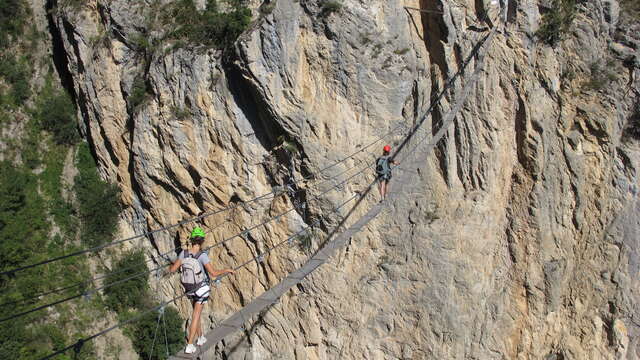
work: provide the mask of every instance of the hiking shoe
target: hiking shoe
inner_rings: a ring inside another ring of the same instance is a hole
[[[196,342],[196,345],[200,346],[204,345],[207,341],[206,337],[202,336],[198,337],[198,338]]]
[[[187,344],[185,351],[186,354],[191,354],[196,352],[197,348],[192,344]]]

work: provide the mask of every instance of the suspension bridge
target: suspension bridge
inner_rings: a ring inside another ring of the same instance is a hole
[[[384,208],[385,203],[378,203],[373,206],[344,231],[338,232],[372,188],[374,180],[364,192],[360,194],[358,202],[354,205],[321,248],[299,268],[288,275],[278,284],[259,296],[206,334],[207,342],[193,354],[187,354],[182,351],[168,359],[174,360],[183,359],[198,359],[210,349],[229,335],[242,330],[249,319],[274,304],[288,291],[302,281],[322,265],[326,263],[338,250],[346,246],[348,241],[379,215]],[[478,42],[462,69],[449,81],[448,86],[452,86],[458,76],[463,73],[472,57],[478,56],[478,64],[460,93],[456,97],[452,107],[443,118],[441,127],[430,140],[427,134],[414,146],[409,150],[401,161],[401,166],[412,167],[418,167],[426,162],[429,154],[450,128],[457,114],[461,109],[474,86],[482,70],[483,62],[486,51],[480,51],[485,42],[490,42],[495,35],[495,27],[491,32]],[[408,145],[435,106],[441,99],[447,89],[445,87],[424,118],[415,127],[396,151],[395,155],[402,151],[404,147]],[[409,172],[403,172],[396,180],[389,196],[391,200],[407,185],[412,181],[413,175]],[[408,161],[425,140],[429,140],[420,156]]]
[[[364,190],[353,195],[326,215],[337,214],[342,220],[329,233],[317,251],[301,266],[290,273],[277,284],[244,306],[228,318],[206,333],[207,342],[194,354],[177,353],[169,359],[198,359],[227,336],[242,329],[248,320],[275,303],[291,288],[302,281],[326,262],[383,211],[385,203],[375,203],[355,220],[351,221],[361,206],[368,203],[366,199],[377,181],[373,179]],[[401,167],[417,168],[426,162],[430,153],[449,130],[455,119],[475,85],[483,69],[485,56],[498,28],[497,24],[477,41],[457,73],[450,78],[419,121],[404,135],[404,139],[392,156],[401,158]],[[356,156],[399,130],[407,130],[404,124],[400,124],[373,141],[360,147],[357,151],[304,178],[275,189],[271,192],[237,204],[204,213],[192,218],[134,236],[2,272],[0,276],[15,276],[22,271],[76,256],[99,252],[104,249],[202,220],[207,217],[231,210],[251,203],[274,198],[283,194],[293,195],[309,189],[296,186],[303,180],[317,179],[320,174]],[[103,275],[75,284],[28,296],[32,299],[60,293],[76,288],[80,289],[98,281],[103,281],[101,286],[0,319],[1,323],[63,303],[95,293],[135,278],[159,272],[170,265],[163,264],[112,283],[107,282],[108,276]],[[319,199],[329,192],[338,190],[354,178],[365,175],[373,164],[360,167],[356,164],[313,186],[334,182],[339,178],[355,168],[359,170],[301,204],[297,204],[285,211],[206,248],[208,250],[236,239],[243,239],[253,230],[270,222],[275,221],[294,211],[303,211],[308,200]],[[134,317],[81,339],[42,358],[49,359],[72,350],[78,351],[85,343],[119,328],[137,321],[150,313],[158,312],[157,334],[164,308],[188,295],[180,294],[138,314]],[[459,93],[455,94],[453,104],[443,117],[437,132],[433,135],[427,130],[419,131],[432,113],[474,59],[475,66],[472,73],[465,77],[466,81]],[[321,218],[234,268],[235,272],[255,263],[261,262],[279,248],[293,245],[295,240],[320,224]],[[412,179],[413,175],[409,172],[402,172],[393,183],[393,187],[389,196],[392,200]],[[353,201],[354,205],[343,215],[341,210]],[[214,286],[230,275],[226,274],[215,279]],[[178,249],[173,249],[157,256],[161,259]],[[0,307],[16,304],[17,300],[0,304]],[[151,258],[148,262],[158,260]]]

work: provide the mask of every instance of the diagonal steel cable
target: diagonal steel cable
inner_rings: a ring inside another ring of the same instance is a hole
[[[176,296],[171,299],[161,303],[160,305],[150,308],[131,318],[114,325],[90,336],[79,339],[74,343],[38,359],[39,360],[47,360],[64,353],[72,349],[79,349],[86,343],[96,338],[116,329],[140,320],[149,313],[160,310],[170,304],[192,294],[187,292]],[[215,280],[218,282],[232,275],[236,274],[238,270],[245,267],[250,263],[259,261],[260,258],[266,254],[270,254],[274,250],[289,242],[315,225],[310,225],[295,233],[279,243],[270,248],[264,253],[257,257],[255,257],[236,268],[236,272],[233,274],[225,274],[220,276]],[[343,203],[332,212],[337,212],[344,206],[359,195],[354,195]],[[318,218],[313,224],[318,224],[320,220]]]
[[[100,291],[108,288],[154,272],[160,271],[170,264],[164,264],[149,270],[142,271],[111,283],[106,284],[91,290],[71,296],[43,305],[8,316],[4,318],[0,319],[0,323],[15,319],[53,306],[79,298],[90,296]],[[203,251],[207,251],[211,249],[222,245],[236,238],[242,238],[242,236],[272,221],[277,220],[285,215],[294,211],[297,208],[294,206],[287,210],[245,230],[229,237],[217,243],[203,249]],[[318,199],[329,192],[334,190],[358,176],[364,174],[364,171],[371,168],[373,164],[369,164],[339,183],[329,188],[318,195],[314,195],[311,199]]]

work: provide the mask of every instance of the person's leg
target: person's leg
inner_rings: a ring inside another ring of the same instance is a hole
[[[197,303],[197,302],[194,304],[194,308],[192,317],[190,327],[189,326],[188,344],[193,344],[194,340],[196,337],[200,322],[200,318],[203,307],[203,304]]]
[[[382,200],[386,199],[387,197],[387,185],[389,182],[390,181],[386,179],[382,179],[382,181],[380,182],[382,185]]]
[[[385,200],[388,194],[389,188],[389,180],[385,180],[384,183],[384,198]]]
[[[197,328],[197,332],[196,337],[199,337],[203,335],[202,326],[201,316],[199,316],[198,319]],[[204,308],[205,303],[201,303],[202,308]]]
[[[192,315],[193,317],[193,312],[195,312],[195,307],[197,300],[194,298],[190,298],[192,306]],[[187,340],[188,340],[190,332],[189,331],[190,327],[191,328],[193,320],[191,319],[190,318],[187,324],[188,326],[187,336]]]
[[[378,178],[378,189],[382,199],[384,198],[383,186],[384,180],[382,178]]]

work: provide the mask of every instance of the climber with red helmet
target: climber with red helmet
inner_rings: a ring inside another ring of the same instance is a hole
[[[390,145],[385,145],[383,149],[383,154],[376,161],[376,172],[378,179],[378,186],[381,196],[380,202],[383,202],[386,198],[388,191],[389,182],[392,176],[391,169],[392,171],[391,165],[398,165],[399,163],[391,159],[390,153],[391,149]]]

